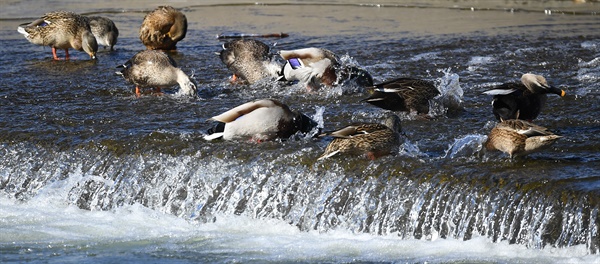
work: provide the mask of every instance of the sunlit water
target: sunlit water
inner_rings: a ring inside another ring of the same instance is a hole
[[[133,96],[133,87],[114,73],[117,67],[143,48],[136,34],[143,16],[161,2],[125,1],[74,3],[67,2],[7,1],[0,3],[1,84],[0,95],[0,262],[352,262],[473,262],[600,263],[600,172],[600,91],[600,20],[598,3],[502,1],[453,1],[357,3],[255,2],[173,2],[188,16],[189,31],[174,57],[184,71],[194,76],[199,85],[199,97]],[[403,128],[408,138],[395,155],[372,161],[354,157],[316,161],[330,140],[295,136],[290,140],[264,143],[207,141],[201,139],[211,125],[207,118],[247,101],[272,96],[314,118],[325,129],[334,129],[355,121],[381,122],[386,112],[360,101],[367,96],[361,87],[350,85],[309,93],[300,85],[286,86],[268,81],[248,86],[229,84],[230,74],[215,54],[222,44],[214,36],[226,32],[261,33],[289,33],[290,38],[262,40],[281,50],[315,46],[328,48],[341,56],[344,64],[361,65],[379,81],[405,76],[432,80],[445,95],[432,103],[430,120],[402,113]],[[499,83],[517,80],[525,71],[544,75],[551,84],[567,90],[565,98],[550,96],[546,107],[536,122],[563,136],[551,149],[511,161],[504,154],[486,152],[481,146],[495,123],[490,107],[491,98],[480,93]],[[50,48],[31,45],[15,31],[17,26],[56,8],[113,18],[121,33],[115,51],[100,50],[97,62],[88,61],[84,53],[72,51],[73,61],[52,61]]]

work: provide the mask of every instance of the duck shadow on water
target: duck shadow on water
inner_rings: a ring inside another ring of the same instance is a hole
[[[96,60],[73,59],[69,60],[54,60],[51,58],[44,59],[35,59],[30,61],[29,67],[36,70],[55,74],[60,75],[68,75],[72,73],[78,73],[84,71],[89,71],[90,67],[98,65],[98,61]]]

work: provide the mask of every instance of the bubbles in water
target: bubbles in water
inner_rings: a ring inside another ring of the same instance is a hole
[[[585,61],[580,59],[578,65],[580,67],[575,78],[581,82],[586,83],[590,83],[583,89],[578,89],[577,94],[581,95],[585,95],[593,91],[598,89],[598,80],[600,80],[600,56],[589,61]]]
[[[453,159],[457,157],[471,157],[473,156],[482,150],[484,142],[487,140],[487,136],[483,135],[479,135],[467,135],[461,138],[455,139],[455,141],[449,148],[446,152],[444,158],[448,158]]]
[[[434,60],[439,58],[439,56],[440,52],[425,52],[427,53],[423,53],[415,55],[410,59],[411,61],[430,60]]]
[[[428,156],[420,150],[418,146],[418,142],[414,142],[414,143],[408,140],[406,140],[400,147],[400,154],[403,155],[415,158]]]
[[[461,108],[462,101],[463,95],[463,91],[459,81],[459,75],[455,73],[451,73],[451,69],[450,68],[443,70],[437,70],[445,75],[437,80],[437,87],[440,93],[440,95],[433,99],[430,103],[430,116],[439,116],[444,115],[447,110],[457,110]]]
[[[581,43],[581,47],[587,49],[594,50],[598,50],[600,47],[600,43],[596,41],[583,41],[585,42]]]
[[[490,63],[494,61],[495,60],[493,57],[489,56],[475,56],[471,58],[471,60],[467,63],[468,67],[468,70],[471,71],[475,71],[480,69],[482,65],[485,65]]]

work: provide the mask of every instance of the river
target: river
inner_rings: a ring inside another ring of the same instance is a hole
[[[391,262],[468,263],[600,263],[600,41],[600,4],[596,1],[350,1],[135,1],[5,1],[0,2],[0,77],[0,262],[89,263],[206,263]],[[203,137],[212,124],[207,119],[239,104],[261,98],[275,98],[315,119],[327,131],[356,121],[381,122],[387,112],[360,101],[367,96],[362,88],[350,85],[310,92],[299,85],[288,86],[268,81],[247,85],[233,85],[228,81],[231,74],[216,55],[223,43],[215,37],[224,33],[273,33],[286,32],[290,37],[260,39],[280,50],[322,46],[337,53],[347,65],[358,65],[368,70],[377,82],[403,76],[426,79],[459,98],[460,107],[448,108],[434,103],[428,120],[409,114],[400,114],[407,139],[396,154],[373,161],[349,157],[316,161],[330,140],[295,136],[288,140],[262,143],[205,141]],[[145,13],[166,2],[182,10],[188,18],[188,33],[173,56],[183,71],[193,76],[199,87],[199,97],[134,96],[134,88],[115,73],[116,67],[144,48],[136,34]],[[551,96],[536,122],[563,136],[551,149],[514,159],[482,149],[487,134],[496,123],[490,107],[491,97],[481,93],[503,82],[516,81],[527,71],[545,76],[549,83],[566,90],[566,97]],[[114,51],[100,48],[97,61],[89,61],[85,52],[71,51],[72,61],[53,61],[50,48],[32,45],[16,31],[17,26],[57,9],[110,17],[121,31]]]

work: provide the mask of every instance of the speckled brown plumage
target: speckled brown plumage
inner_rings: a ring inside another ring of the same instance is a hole
[[[65,59],[69,59],[68,49],[71,48],[81,51],[85,51],[92,59],[95,59],[98,45],[92,32],[87,18],[71,12],[61,11],[57,11],[48,13],[33,22],[23,24],[18,27],[18,32],[24,35],[28,41],[34,44],[48,46],[52,47],[53,57],[56,61],[59,59],[56,53],[56,49],[61,49],[65,50]]]
[[[182,12],[170,6],[160,6],[145,16],[139,32],[140,39],[148,50],[175,50],[178,42],[185,38],[187,31],[187,18]]]
[[[398,147],[400,143],[400,119],[395,115],[390,115],[386,120],[385,124],[371,123],[359,123],[350,125],[339,130],[328,133],[324,133],[323,136],[327,135],[335,137],[329,144],[319,159],[323,159],[328,158],[337,154],[364,155],[371,159],[375,159],[379,157],[393,153]]]
[[[221,60],[234,75],[234,81],[238,80],[252,84],[262,79],[269,77],[274,78],[278,76],[282,66],[274,60],[268,45],[260,41],[253,39],[241,39],[223,43],[223,49],[220,53]]]
[[[497,150],[507,153],[511,158],[517,156],[523,156],[543,149],[552,145],[555,141],[561,137],[549,131],[547,128],[539,126],[523,120],[511,119],[513,120],[506,120],[499,123],[492,129],[485,144],[486,149],[491,150]]]
[[[125,80],[136,85],[136,94],[140,96],[140,88],[145,88],[150,87],[157,88],[168,87],[179,84],[180,88],[178,94],[192,95],[196,95],[196,86],[184,72],[178,68],[174,60],[169,55],[162,51],[154,50],[146,50],[138,53],[124,64],[117,68],[124,68],[118,74],[123,76]]]
[[[415,111],[420,114],[425,114],[429,112],[429,100],[440,94],[438,90],[433,83],[424,80],[411,78],[400,78],[377,84],[369,88],[372,93],[365,101],[371,104],[384,109],[394,111]]]

